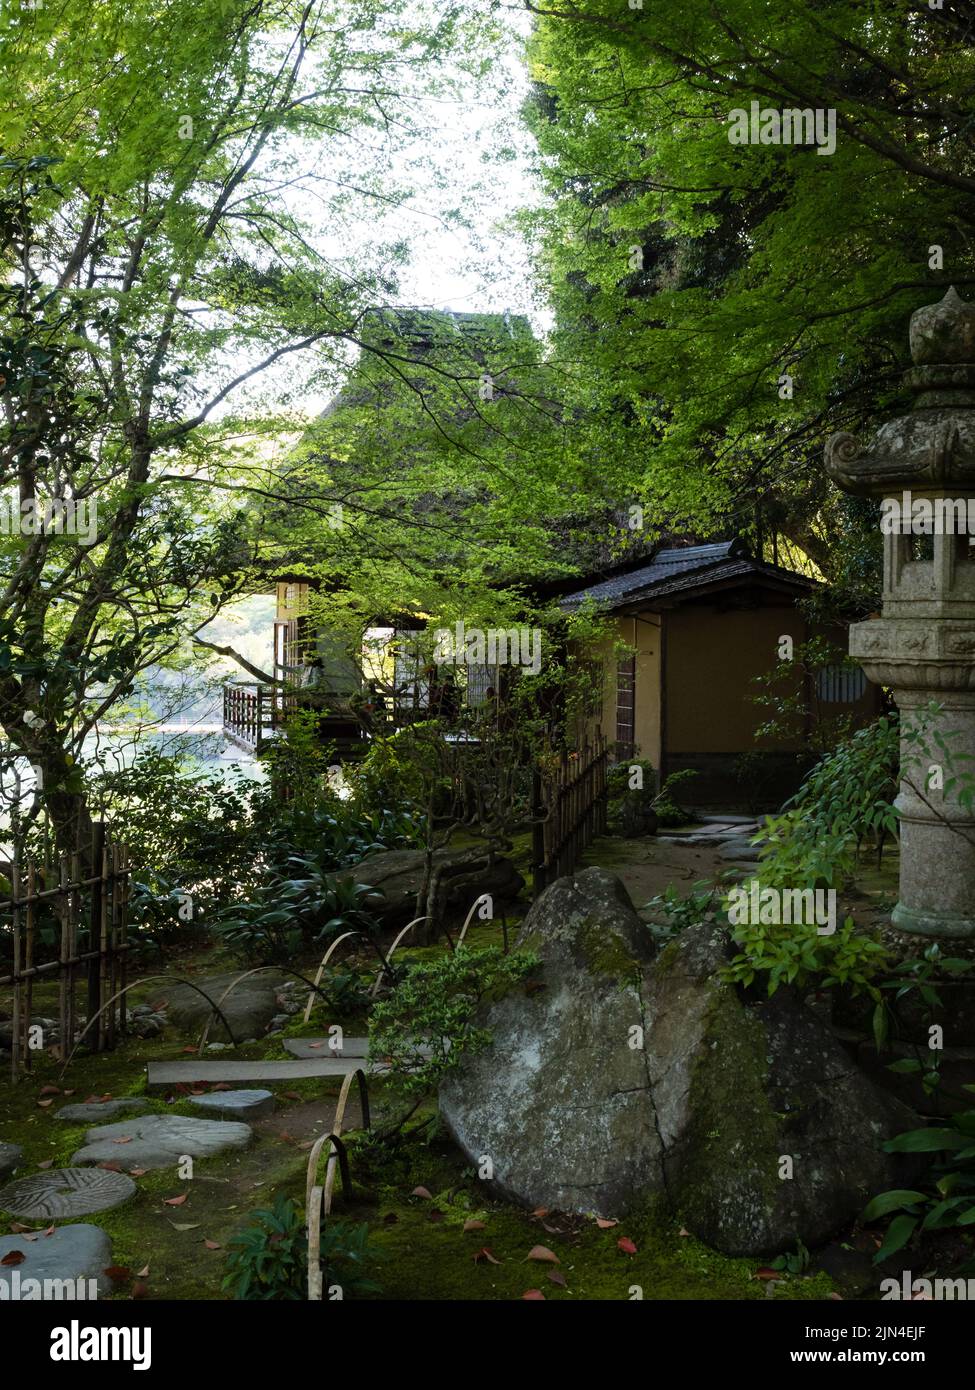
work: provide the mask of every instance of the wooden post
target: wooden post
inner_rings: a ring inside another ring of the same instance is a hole
[[[30,1022],[33,1011],[33,975],[37,905],[35,901],[36,883],[36,872],[34,864],[30,864],[28,868],[25,943],[25,970],[27,974],[24,1019],[24,1067],[29,1072],[32,1066],[32,1049],[30,1045]]]
[[[22,986],[20,976],[21,963],[19,905],[21,882],[19,864],[13,863],[11,873],[11,909],[13,940],[13,1007],[11,1053],[11,1080],[15,1084],[19,1078],[21,1018],[21,996]]]
[[[545,857],[545,825],[543,820],[544,810],[542,791],[542,777],[537,767],[532,769],[532,789],[531,798],[533,822],[532,827],[532,853],[533,897],[537,898],[546,886]]]
[[[99,956],[89,961],[87,975],[87,1016],[89,1020],[95,1017],[101,1007],[105,964],[101,927],[104,887],[102,863],[105,839],[105,826],[103,822],[94,822],[92,828],[92,839],[90,861],[91,875],[95,880],[91,886],[90,901],[90,922],[89,941],[91,950],[100,952]],[[103,1051],[104,1021],[100,1016],[95,1031],[88,1035],[88,1049],[94,1051]]]

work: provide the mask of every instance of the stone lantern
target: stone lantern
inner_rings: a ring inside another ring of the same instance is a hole
[[[975,303],[963,302],[952,287],[940,302],[917,310],[910,320],[910,345],[914,365],[905,378],[916,397],[911,412],[884,425],[864,447],[848,432],[832,436],[825,449],[827,471],[840,488],[882,500],[884,571],[882,618],[852,625],[849,649],[871,680],[891,687],[902,717],[901,780],[897,802],[901,823],[900,893],[891,921],[902,931],[936,937],[975,937],[975,811],[961,805],[952,776],[975,779],[975,520]]]

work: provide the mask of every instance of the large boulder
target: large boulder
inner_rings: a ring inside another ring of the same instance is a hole
[[[507,1196],[525,1204],[615,1216],[651,1202],[662,1204],[703,1240],[729,1255],[770,1255],[802,1241],[814,1246],[853,1218],[872,1194],[896,1183],[894,1161],[879,1150],[884,1139],[918,1123],[912,1112],[869,1082],[813,1012],[782,990],[770,1000],[752,1000],[719,976],[732,950],[726,932],[708,923],[689,928],[654,959],[651,938],[618,878],[598,868],[556,881],[532,907],[517,942],[540,955],[543,989],[517,990],[485,1007],[478,1021],[493,1034],[493,1045],[464,1061],[441,1088],[441,1113],[460,1146],[473,1161],[491,1157],[495,1184]]]
[[[382,895],[370,904],[370,909],[385,927],[403,926],[417,915],[416,899],[423,886],[426,864],[425,851],[405,849],[375,853],[336,874],[336,878],[369,885]],[[486,893],[499,900],[509,900],[516,897],[524,886],[524,880],[509,859],[500,857],[483,867],[471,862],[471,851],[443,849],[434,852],[434,865],[442,870],[443,902],[448,910],[467,910],[479,896]]]
[[[268,969],[252,975],[242,970],[201,979],[195,982],[197,989],[185,984],[173,985],[166,993],[166,1019],[187,1035],[198,1035],[212,1014],[209,1039],[213,1041],[241,1043],[262,1036],[273,1018],[281,1012],[279,994],[286,978],[281,972]],[[233,1035],[231,1039],[219,1015],[213,1014],[212,1005],[217,1003]]]

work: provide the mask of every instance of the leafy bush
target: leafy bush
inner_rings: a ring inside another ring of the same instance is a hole
[[[874,1000],[880,1012],[875,1017],[875,1028],[882,1028],[883,1009],[880,991],[874,981],[887,963],[887,951],[879,941],[858,931],[852,918],[848,917],[832,935],[819,935],[815,924],[792,924],[785,930],[781,924],[739,923],[731,927],[733,938],[742,950],[725,969],[724,977],[747,988],[760,976],[765,977],[769,997],[782,985],[789,985],[802,992],[839,985],[849,987],[855,994],[864,991]]]
[[[938,1155],[931,1172],[933,1190],[895,1189],[878,1195],[865,1208],[862,1219],[869,1222],[897,1211],[887,1229],[884,1241],[874,1257],[875,1264],[900,1250],[914,1234],[954,1228],[968,1229],[975,1226],[975,1109],[954,1114],[944,1125],[914,1130],[901,1134],[884,1144],[884,1150],[893,1153],[925,1153]],[[964,1089],[973,1093],[975,1086],[970,1085]]]
[[[663,894],[658,894],[644,905],[643,911],[652,912],[664,918],[663,923],[653,922],[648,924],[653,937],[661,944],[665,944],[686,928],[712,917],[717,903],[717,889],[705,881],[698,881],[689,895],[682,896],[673,885],[669,885]]]
[[[221,1286],[239,1300],[265,1300],[300,1301],[307,1297],[307,1239],[301,1209],[295,1201],[278,1193],[272,1208],[255,1211],[250,1225],[232,1238],[228,1245],[227,1270]],[[368,1249],[368,1226],[329,1219],[322,1226],[320,1240],[320,1259],[323,1288],[339,1285],[344,1295],[380,1291],[365,1273],[367,1262],[376,1255]]]
[[[294,856],[288,866],[293,873],[305,873],[305,877],[273,877],[255,896],[251,902],[226,910],[215,923],[215,928],[227,943],[241,950],[245,955],[269,962],[287,960],[313,939],[355,929],[373,937],[379,928],[376,920],[368,905],[377,899],[377,891],[368,885],[324,875],[315,863]]]
[[[387,998],[375,1006],[370,1023],[370,1055],[387,1061],[391,1065],[390,1083],[405,1096],[419,1098],[433,1091],[447,1073],[457,1066],[462,1056],[480,1051],[492,1041],[489,1031],[473,1026],[473,1016],[482,1000],[499,996],[526,976],[537,964],[537,957],[526,952],[505,955],[498,947],[472,948],[461,944],[453,953],[410,964]]]

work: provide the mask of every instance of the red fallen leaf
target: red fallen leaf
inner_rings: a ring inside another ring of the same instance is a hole
[[[625,1253],[632,1255],[637,1254],[637,1248],[634,1243],[630,1238],[624,1236],[618,1239],[617,1244],[618,1248]]]
[[[97,1165],[100,1169],[117,1172],[122,1172],[121,1164],[115,1161],[103,1161]]]
[[[618,1220],[598,1217],[596,1219],[597,1228],[602,1229],[609,1229],[619,1225]]]
[[[205,1248],[209,1250],[218,1250],[222,1248],[220,1244],[211,1240],[207,1239],[204,1242]]]
[[[217,1082],[211,1088],[211,1092],[227,1091],[231,1089],[229,1083],[223,1082]]]
[[[195,1097],[201,1097],[206,1095],[208,1093],[203,1089],[194,1089],[189,1093]]]
[[[93,1094],[87,1097],[84,1103],[87,1104],[93,1104],[98,1102],[99,1097]]]
[[[112,1266],[102,1270],[113,1282],[118,1283],[128,1282],[131,1278],[131,1272],[130,1268],[122,1266]]]
[[[485,1229],[485,1222],[472,1218],[464,1222],[462,1231],[467,1232],[481,1230]]]
[[[16,1266],[23,1262],[26,1257],[23,1251],[12,1250],[0,1260],[0,1265],[5,1266]]]
[[[545,1296],[539,1289],[529,1289],[521,1296],[522,1300],[531,1301],[545,1301]]]
[[[309,1050],[319,1049],[324,1046],[324,1042],[310,1042],[308,1045]]]
[[[394,1212],[388,1212],[383,1218],[383,1223],[387,1225],[397,1224],[398,1220],[398,1215]]]
[[[531,1214],[533,1218],[541,1219],[548,1215],[549,1211],[548,1207],[540,1206],[534,1210]]]
[[[301,1093],[291,1090],[279,1093],[282,1098],[284,1098],[296,1101],[302,1101]]]
[[[421,1185],[414,1188],[412,1191],[411,1195],[425,1199],[432,1200],[432,1194],[427,1188]]]
[[[47,1084],[42,1087],[38,1093],[38,1095],[42,1097],[47,1096],[52,1096],[61,1094],[60,1088],[51,1084]]]
[[[440,1210],[436,1208],[431,1208],[428,1214],[428,1220],[435,1223],[441,1222],[444,1218],[444,1213]]]
[[[150,1267],[148,1263],[143,1269],[137,1272],[137,1278],[142,1279],[149,1277]]]
[[[162,1000],[155,1003],[150,1004],[150,1006],[154,1012],[158,1012],[168,1007],[168,1000]]]
[[[836,1301],[843,1301],[842,1295],[834,1291],[830,1293],[829,1298]]]
[[[112,1144],[126,1144],[133,1141],[133,1136],[123,1136],[112,1139]]]
[[[495,1257],[489,1247],[483,1247],[472,1255],[473,1262],[477,1263],[482,1260],[486,1260],[493,1265],[500,1265],[501,1261]]]
[[[45,1229],[42,1233],[45,1237],[51,1236],[55,1231],[56,1227],[52,1223],[52,1225]]]
[[[164,1204],[172,1206],[182,1206],[186,1201],[189,1194],[183,1194],[178,1196],[164,1200]]]
[[[75,1092],[75,1088],[65,1089],[62,1091],[62,1095],[66,1097],[74,1096]]]
[[[107,1101],[112,1099],[112,1093],[108,1092],[104,1093],[97,1099],[101,1101]]]
[[[187,1045],[189,1046],[185,1046],[181,1049],[181,1053],[197,1055],[197,1048],[192,1045]]]
[[[295,1142],[294,1136],[290,1135],[287,1131],[281,1131],[278,1135],[279,1140],[283,1142],[291,1143]]]
[[[38,1107],[43,1108],[47,1108],[53,1104],[53,1098],[49,1099],[39,1100],[36,1102]]]
[[[141,1168],[129,1168],[129,1174],[136,1177],[143,1176],[148,1170]]]
[[[53,1165],[54,1161],[53,1159],[50,1159],[39,1162],[36,1168],[43,1170],[50,1169]]]
[[[782,1277],[782,1273],[769,1267],[761,1267],[750,1277],[754,1279],[765,1280],[780,1280]]]
[[[559,1270],[552,1270],[554,1271],[549,1271],[547,1276],[550,1281],[561,1287],[567,1287],[567,1282],[565,1277]]]
[[[133,1284],[131,1291],[131,1297],[134,1299],[142,1299],[148,1297],[149,1291],[148,1284],[142,1281],[138,1281]]]
[[[557,1256],[552,1251],[545,1247],[540,1245],[534,1246],[526,1257],[526,1259],[541,1262],[547,1262],[555,1264],[559,1264],[560,1262]]]

